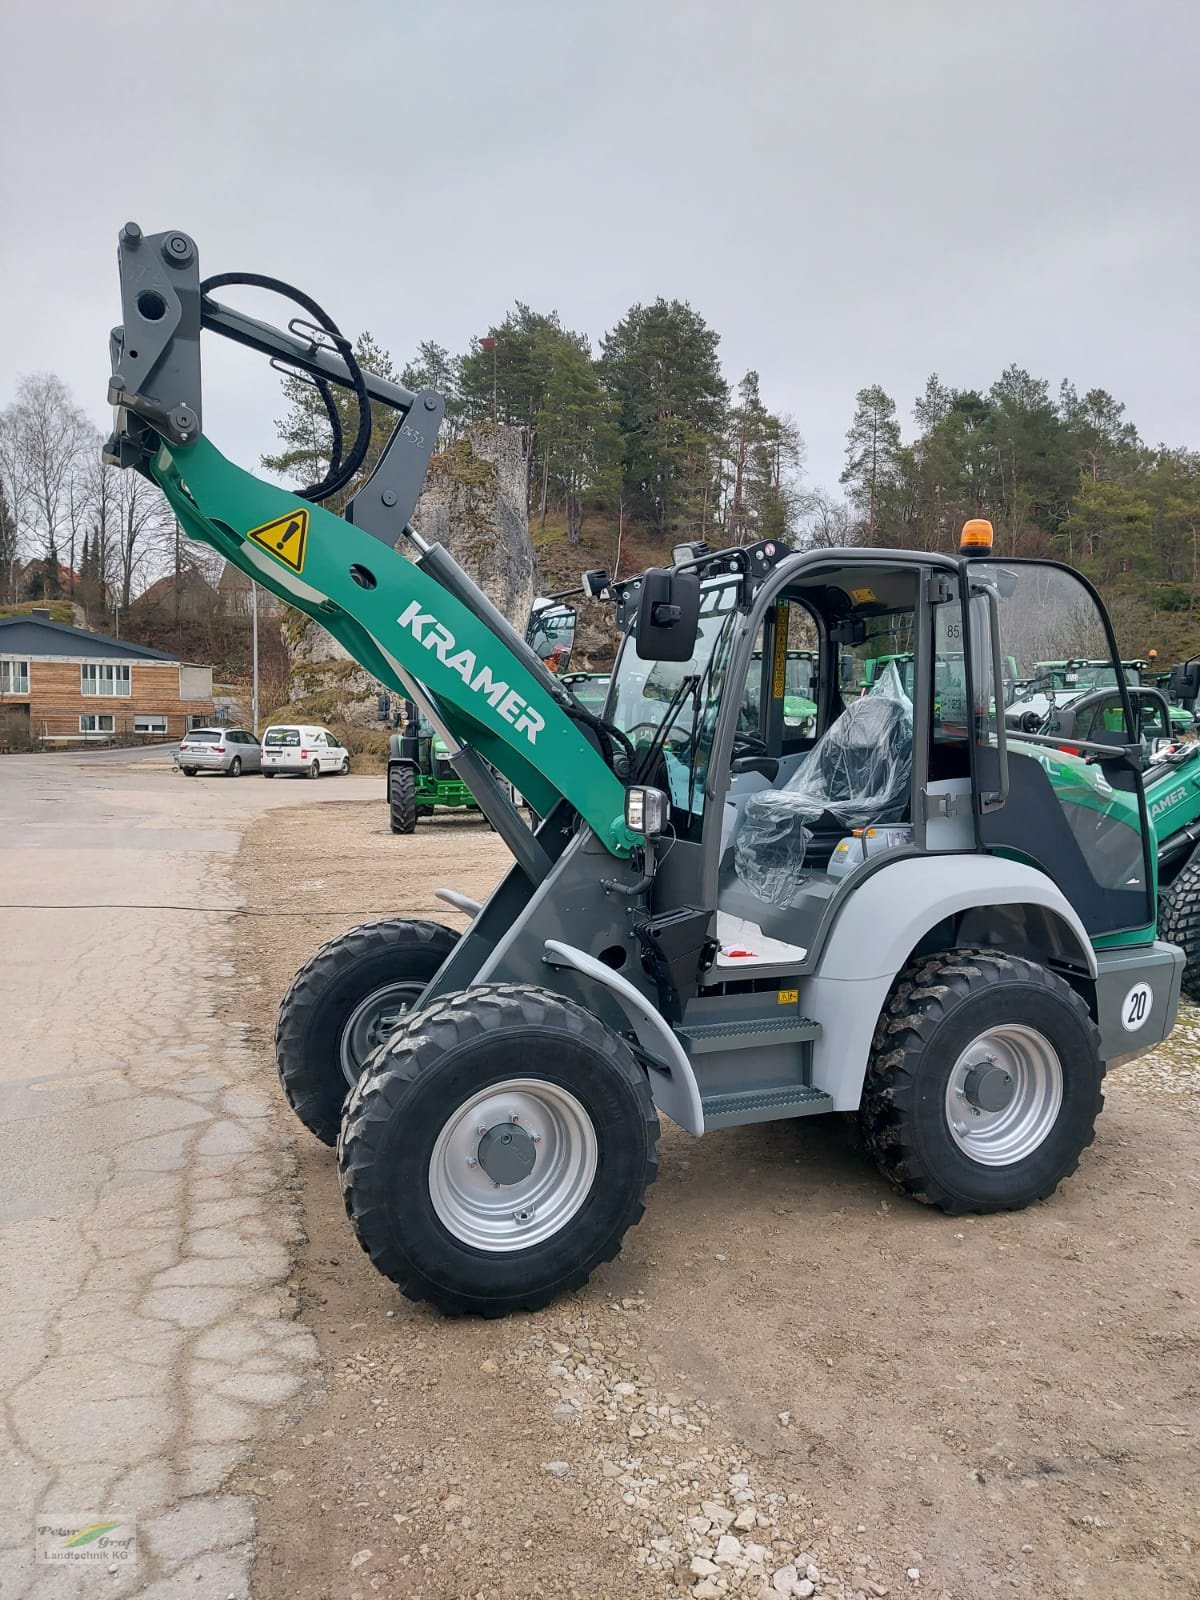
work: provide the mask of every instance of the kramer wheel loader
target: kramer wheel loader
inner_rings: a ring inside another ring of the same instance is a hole
[[[1183,956],[1155,936],[1155,866],[1136,723],[1106,611],[1086,579],[1056,563],[993,559],[987,524],[968,523],[960,556],[882,549],[790,551],[776,540],[718,552],[702,548],[609,588],[623,637],[603,718],[581,706],[440,547],[426,543],[409,522],[436,437],[443,402],[361,371],[349,342],[316,303],[275,280],[230,273],[202,281],[192,239],[126,225],[119,244],[123,323],[112,338],[113,461],[155,480],[185,529],[327,628],[369,672],[418,706],[515,859],[484,905],[450,888],[441,897],[471,917],[462,936],[434,922],[389,917],[332,940],[303,967],[280,1009],[276,1044],[282,1086],[300,1119],[336,1148],[345,1204],[362,1247],[404,1293],[453,1313],[497,1314],[546,1304],[616,1255],[656,1173],[660,1113],[695,1135],[762,1121],[854,1111],[881,1172],[902,1193],[951,1213],[1011,1210],[1051,1196],[1093,1138],[1106,1062],[1160,1042],[1174,1026]],[[298,493],[264,482],[225,459],[211,439],[201,401],[200,332],[230,336],[315,382],[353,390],[363,419],[349,448],[336,427],[330,471]],[[1062,740],[1004,726],[1006,656],[1030,671],[1051,625],[1074,653],[1111,660],[1122,714],[1122,741]],[[811,722],[786,719],[788,627],[795,612],[816,644]],[[284,331],[227,307],[215,293],[243,281],[291,295],[305,313]],[[373,399],[395,408],[398,423],[377,465],[338,518],[319,501],[360,476]],[[871,660],[911,654],[908,682],[890,665],[859,695]],[[522,822],[508,789],[528,797],[537,827]],[[760,708],[755,729],[739,726],[747,699]]]

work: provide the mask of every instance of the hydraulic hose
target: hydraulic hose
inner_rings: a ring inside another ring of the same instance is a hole
[[[323,480],[297,491],[300,497],[317,503],[329,498],[350,483],[361,467],[369,449],[372,430],[372,414],[364,377],[351,345],[334,322],[317,302],[303,292],[274,277],[251,273],[223,273],[207,278],[200,285],[201,294],[206,295],[222,287],[240,285],[261,288],[278,294],[302,307],[333,340],[349,371],[358,408],[358,428],[350,453],[344,462],[340,460],[343,443],[343,432],[330,389],[325,379],[314,379],[330,420],[332,439],[331,465]]]

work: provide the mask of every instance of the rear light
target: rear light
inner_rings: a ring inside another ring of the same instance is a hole
[[[308,751],[304,749],[301,749],[300,754],[301,759],[303,760],[307,759],[308,755]]]
[[[222,745],[214,747],[215,753],[225,753],[225,746]]]
[[[180,742],[179,749],[183,751],[186,747],[186,741]]]
[[[1063,744],[1058,747],[1060,753],[1078,757],[1082,755],[1082,751],[1079,747]]]

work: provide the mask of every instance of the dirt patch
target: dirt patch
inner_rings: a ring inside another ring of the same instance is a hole
[[[843,1118],[730,1130],[695,1141],[671,1126],[663,1133],[661,1177],[621,1256],[584,1290],[542,1313],[497,1322],[449,1321],[399,1298],[359,1251],[343,1212],[333,1156],[280,1113],[281,1134],[294,1142],[307,1239],[293,1279],[303,1318],[320,1340],[324,1383],[296,1424],[265,1448],[238,1486],[258,1496],[261,1548],[253,1590],[260,1600],[388,1594],[414,1600],[697,1596],[780,1594],[1074,1597],[1102,1593],[1132,1600],[1200,1597],[1200,1503],[1196,1495],[1200,1422],[1200,1015],[1191,1009],[1171,1046],[1114,1074],[1094,1149],[1053,1201],[1015,1216],[953,1220],[895,1197],[860,1153]],[[249,1024],[267,1076],[275,1006],[295,969],[321,941],[367,917],[403,910],[463,925],[431,892],[442,883],[481,897],[505,868],[504,847],[478,822],[448,817],[393,839],[381,802],[275,812],[249,830],[239,862],[249,905],[304,910],[304,917],[241,920],[240,970],[261,1002]]]

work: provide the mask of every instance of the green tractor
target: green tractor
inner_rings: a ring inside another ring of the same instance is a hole
[[[815,653],[809,650],[789,648],[786,653],[783,680],[783,702],[785,727],[795,734],[810,734],[815,726],[817,707],[811,695],[814,691]],[[761,681],[752,674],[747,679],[743,695],[743,709],[739,726],[743,732],[757,731],[761,724]],[[755,661],[762,661],[761,652],[755,652]]]
[[[185,531],[324,624],[373,675],[418,706],[514,859],[483,904],[449,886],[438,895],[471,919],[463,933],[435,921],[395,915],[334,938],[302,966],[280,1008],[275,1049],[282,1087],[302,1123],[336,1149],[346,1212],[369,1259],[410,1298],[488,1317],[546,1304],[616,1257],[656,1175],[661,1115],[699,1139],[747,1124],[851,1112],[884,1179],[903,1195],[952,1214],[1014,1210],[1051,1197],[1093,1140],[1107,1064],[1163,1041],[1176,1019],[1183,953],[1156,938],[1155,835],[1148,816],[1141,733],[1101,600],[1084,577],[1053,561],[993,560],[974,524],[970,554],[860,548],[792,551],[778,541],[689,554],[608,587],[622,637],[603,717],[583,707],[442,548],[409,524],[436,436],[442,402],[361,371],[349,340],[306,298],[324,340],[241,316],[201,287],[195,242],[178,231],[148,236],[129,223],[119,241],[124,326],[113,335],[110,396],[118,410],[106,458],[158,483]],[[234,338],[313,378],[352,389],[366,418],[346,457],[301,495],[256,478],[222,456],[201,420],[200,331]],[[1003,715],[1006,654],[1026,661],[1063,615],[1106,641],[1123,724],[1100,739],[1009,729]],[[794,617],[815,641],[811,727],[787,718],[787,648]],[[369,443],[371,400],[398,412],[398,424],[373,473],[338,518],[318,503],[359,472]],[[865,693],[844,694],[845,664],[897,653],[902,638],[913,657],[907,686],[891,662]],[[848,871],[842,846],[855,835],[872,841]],[[527,796],[536,827],[521,819],[509,791]],[[747,695],[761,710],[754,730],[741,726]]]
[[[414,833],[418,820],[440,809],[479,813],[481,808],[467,784],[456,774],[447,744],[411,699],[404,703],[405,731],[390,737],[387,779],[390,830],[395,834]],[[574,640],[577,615],[575,607],[557,599],[535,601],[526,631],[526,641],[563,682],[589,675],[566,673]]]
[[[1101,659],[1068,659],[1037,662],[1028,678],[1018,683],[1007,707],[1006,716],[1010,728],[1036,730],[1050,714],[1064,710],[1077,700],[1114,687],[1116,682],[1114,663]],[[1125,683],[1131,688],[1153,683],[1146,675],[1151,663],[1145,659],[1129,659],[1121,662]],[[1191,731],[1195,725],[1192,712],[1181,705],[1169,705],[1171,726],[1178,735]]]

